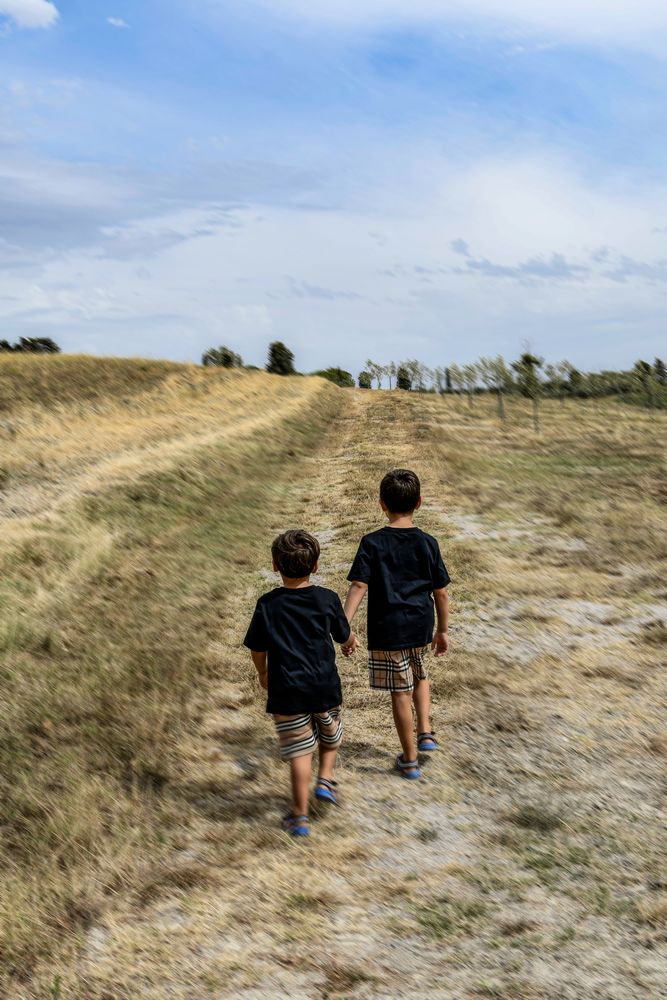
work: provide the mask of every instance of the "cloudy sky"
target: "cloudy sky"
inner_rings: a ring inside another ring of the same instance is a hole
[[[336,363],[357,373],[368,355],[380,361],[414,356],[434,366],[499,352],[513,358],[525,340],[551,361],[566,357],[584,368],[622,366],[667,353],[667,4],[660,0],[237,0],[0,0],[0,337],[52,336],[67,350],[197,360],[207,346],[228,343],[250,363],[263,363],[270,339],[287,341],[303,371]]]

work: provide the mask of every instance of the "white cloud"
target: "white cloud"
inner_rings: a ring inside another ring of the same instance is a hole
[[[20,28],[48,28],[60,17],[56,6],[49,0],[0,0],[0,15],[10,18]]]
[[[121,18],[108,16],[107,19],[107,23],[112,26],[120,29],[129,28],[128,22]]]
[[[0,218],[7,244],[0,243],[0,321],[18,335],[52,335],[66,350],[85,349],[101,353],[138,353],[197,358],[206,347],[224,340],[250,362],[262,363],[269,338],[288,342],[304,371],[336,363],[356,372],[368,355],[386,359],[417,355],[432,365],[500,351],[512,357],[525,337],[548,357],[570,356],[581,368],[631,363],[635,356],[660,354],[667,294],[667,186],[630,184],[616,176],[605,182],[581,174],[568,159],[533,150],[468,158],[457,164],[421,146],[391,172],[373,171],[374,184],[333,206],[321,194],[326,181],[311,175],[283,179],[281,169],[267,164],[248,178],[247,164],[235,164],[245,177],[242,199],[232,170],[170,178],[14,156],[0,167]],[[379,151],[364,147],[359,154],[373,166]]]
[[[632,4],[626,0],[254,0],[260,5],[271,10],[278,16],[290,16],[305,22],[322,21],[332,25],[360,27],[425,24],[459,28],[471,26],[479,33],[504,33],[512,37],[527,34],[547,35],[560,41],[599,44],[613,44],[663,52],[667,51],[667,4],[662,0],[636,0]]]

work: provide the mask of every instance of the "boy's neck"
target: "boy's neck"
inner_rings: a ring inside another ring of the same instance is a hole
[[[393,513],[389,511],[385,511],[389,522],[388,526],[392,528],[410,528],[414,527],[413,518],[413,512],[405,513]]]
[[[289,578],[281,575],[283,586],[288,589],[298,589],[310,586],[311,585],[310,574],[301,578]]]

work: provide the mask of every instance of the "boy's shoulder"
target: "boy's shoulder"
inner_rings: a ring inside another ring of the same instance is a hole
[[[381,547],[385,545],[388,540],[396,538],[399,536],[406,537],[410,537],[416,542],[425,541],[429,544],[433,544],[438,545],[437,539],[417,526],[408,529],[402,528],[393,529],[387,526],[385,526],[363,535],[360,543],[369,546],[378,545]]]
[[[277,602],[279,603],[287,596],[288,600],[292,594],[297,593],[302,596],[308,595],[315,601],[324,601],[325,603],[331,600],[340,600],[339,595],[334,591],[316,584],[314,584],[308,587],[289,590],[288,588],[278,586],[260,596],[257,602],[258,605],[266,606]]]

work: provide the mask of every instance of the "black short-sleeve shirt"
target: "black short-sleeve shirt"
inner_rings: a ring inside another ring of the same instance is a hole
[[[447,586],[450,578],[442,559],[437,540],[417,527],[405,528],[393,528],[386,526],[363,537],[347,578],[350,581],[359,581],[368,584],[368,649],[395,650],[428,645],[432,640],[435,616],[432,591]]]
[[[340,599],[336,593],[320,586],[312,585],[302,588],[279,587],[262,596],[258,601],[244,641],[245,646],[257,652],[267,652],[268,686],[267,712],[285,715],[326,711],[341,704],[342,695],[332,639],[343,644],[350,636],[350,628],[344,614]]]

